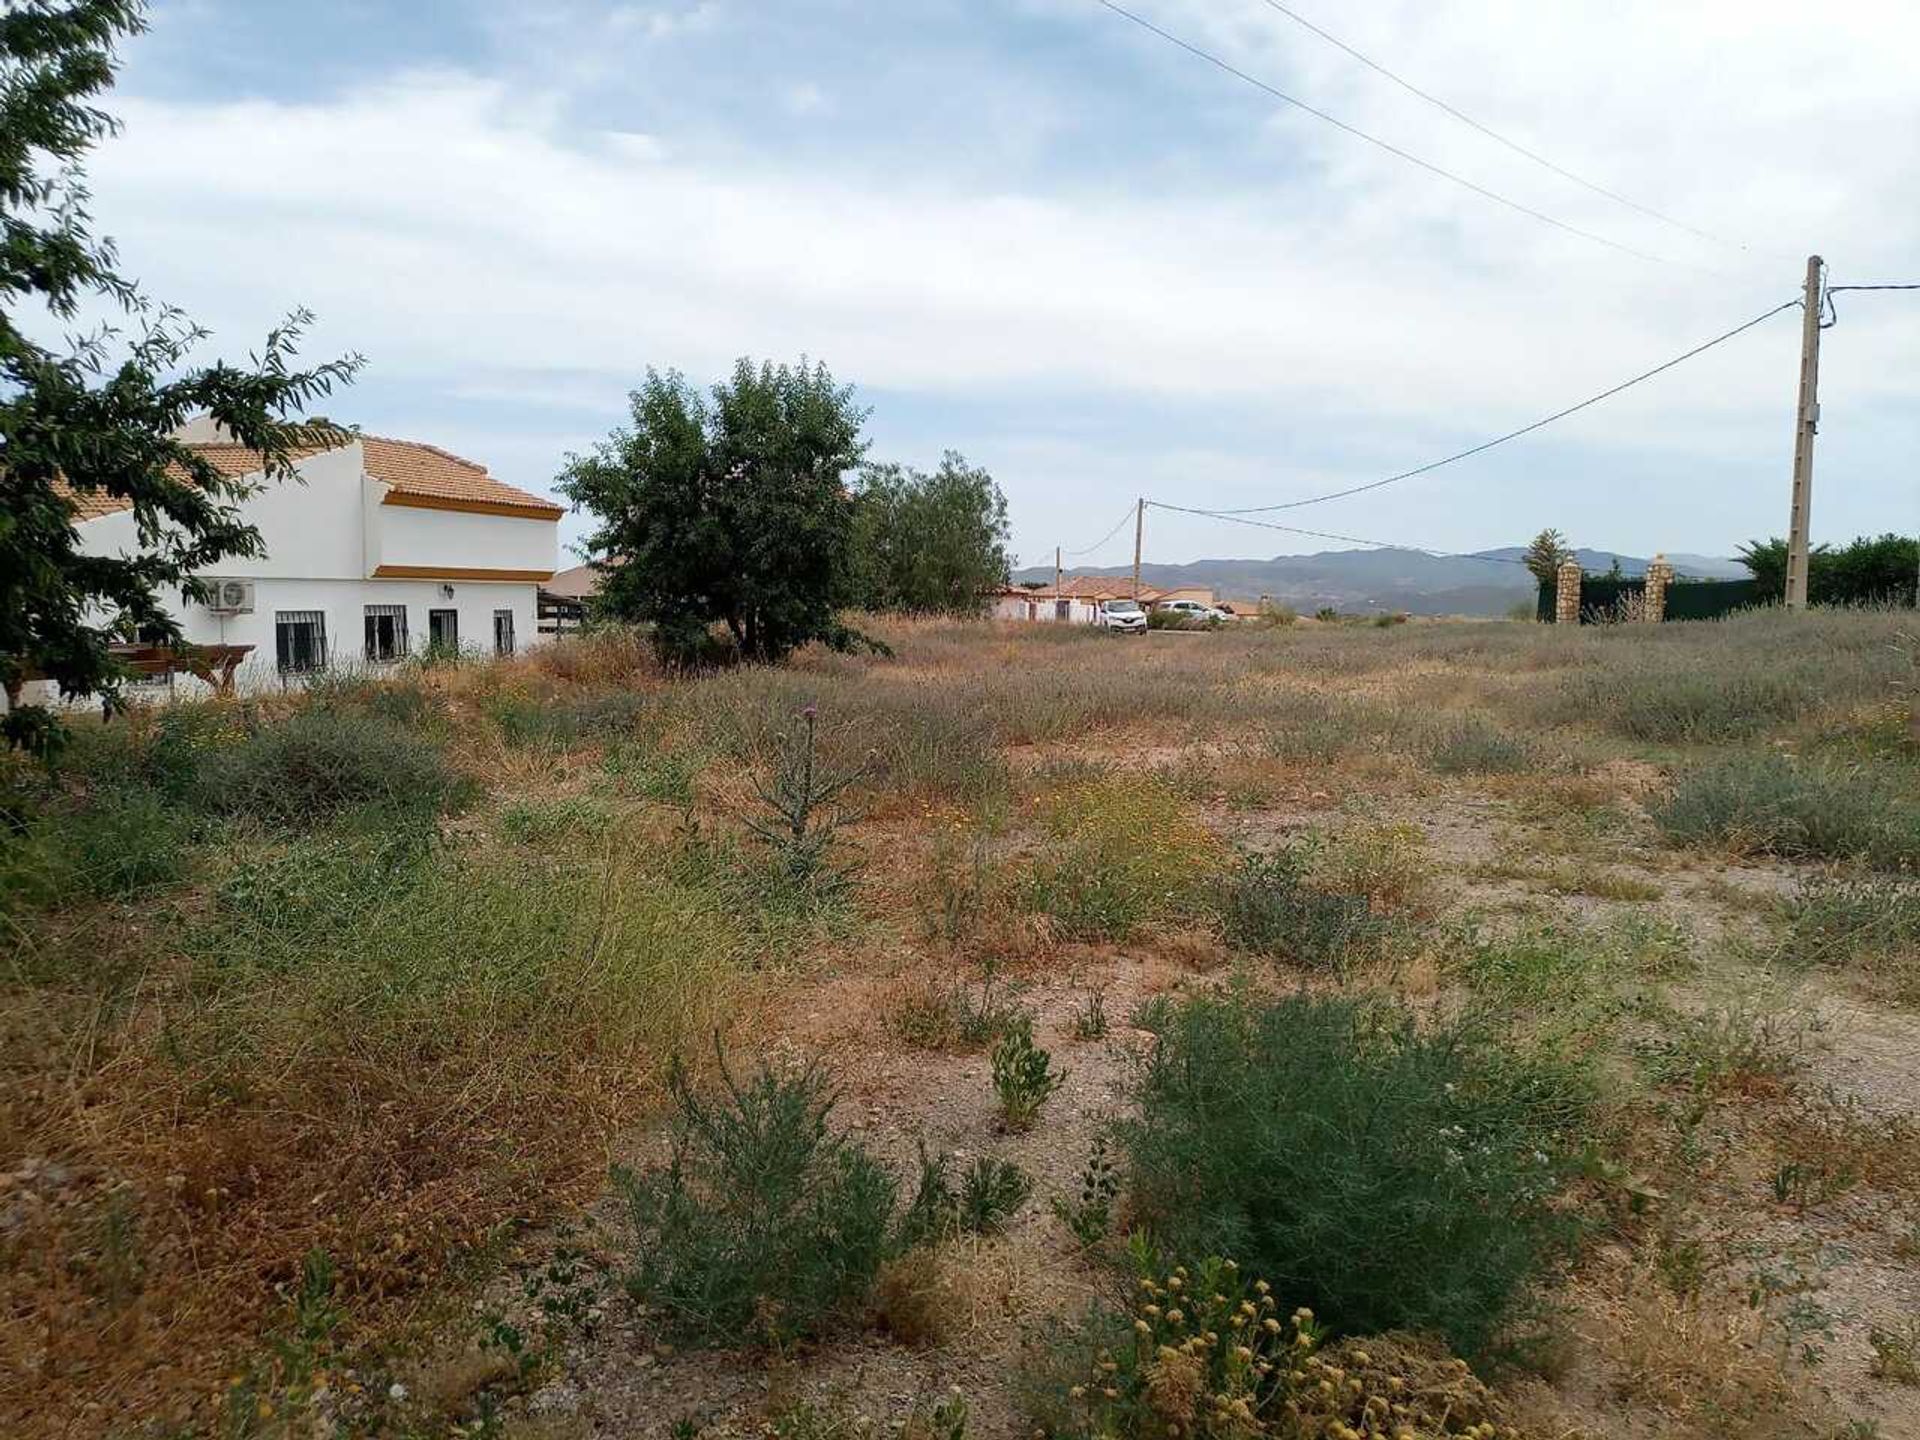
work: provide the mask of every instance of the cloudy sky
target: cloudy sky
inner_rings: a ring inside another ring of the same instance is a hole
[[[1920,9],[1909,0],[1703,3],[1668,0],[1288,0],[1355,48],[1562,167],[1714,238],[1659,222],[1540,167],[1402,91],[1259,0],[1127,0],[1128,8],[1270,84],[1520,204],[1655,258],[1641,259],[1503,208],[1268,97],[1090,0],[721,0],[500,5],[479,0],[160,0],[149,33],[128,46],[114,105],[127,127],[91,163],[97,215],[149,289],[215,328],[215,349],[240,356],[292,304],[320,312],[309,355],[364,352],[365,377],[329,411],[373,431],[436,441],[533,490],[623,418],[625,394],[650,365],[710,382],[738,356],[822,358],[872,406],[873,455],[930,466],[948,446],[991,468],[1008,495],[1022,561],[1094,545],[1138,494],[1213,509],[1284,501],[1403,470],[1561,408],[1792,297],[1816,248],[1837,284],[1920,280]],[[1314,529],[1455,550],[1516,542],[1549,524],[1600,550],[1720,552],[1786,526],[1798,310],[1573,420],[1432,476],[1277,518]],[[1920,526],[1920,294],[1843,296],[1825,347],[1815,539]],[[1328,548],[1318,540],[1155,512],[1148,558],[1263,555]],[[1124,561],[1125,530],[1084,562]]]

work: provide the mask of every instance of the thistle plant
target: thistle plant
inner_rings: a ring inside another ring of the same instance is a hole
[[[1065,1072],[1053,1070],[1049,1053],[1034,1043],[1031,1018],[1023,1015],[1009,1027],[993,1051],[991,1061],[992,1076],[1004,1124],[1008,1130],[1021,1131],[1030,1128],[1046,1099],[1064,1084]]]
[[[796,716],[805,724],[801,733],[780,736],[780,750],[771,779],[757,784],[756,792],[765,814],[744,817],[749,830],[773,849],[787,878],[804,887],[845,880],[846,870],[835,870],[827,864],[827,853],[836,832],[857,817],[835,805],[843,793],[865,776],[865,767],[842,771],[826,770],[819,761],[817,745],[817,706],[809,702]]]

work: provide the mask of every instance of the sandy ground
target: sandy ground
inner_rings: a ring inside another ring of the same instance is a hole
[[[1068,1074],[1030,1134],[1003,1134],[995,1116],[986,1056],[908,1048],[886,1018],[901,990],[943,970],[903,959],[884,975],[861,963],[798,982],[787,996],[769,1062],[823,1058],[843,1090],[836,1121],[868,1142],[910,1185],[917,1139],[963,1163],[983,1152],[1015,1161],[1035,1179],[1034,1195],[1002,1236],[951,1248],[947,1268],[956,1277],[950,1333],[941,1343],[913,1349],[869,1328],[789,1358],[725,1352],[678,1353],[656,1341],[645,1316],[615,1297],[595,1335],[569,1345],[560,1374],[531,1398],[530,1410],[574,1435],[664,1437],[689,1420],[705,1435],[754,1434],[770,1410],[801,1400],[837,1407],[889,1434],[913,1407],[958,1386],[972,1402],[974,1440],[1026,1434],[1008,1378],[1025,1344],[1047,1317],[1076,1314],[1112,1280],[1083,1256],[1048,1202],[1073,1193],[1095,1133],[1125,1107],[1127,1084],[1151,1038],[1127,1023],[1135,1006],[1154,995],[1218,983],[1219,971],[1194,964],[1199,947],[1164,936],[1123,948],[1067,948],[1013,976],[1036,1017],[1036,1036]],[[1910,1191],[1861,1185],[1809,1214],[1774,1202],[1760,1158],[1769,1113],[1758,1106],[1731,1114],[1699,1176],[1694,1223],[1718,1248],[1727,1272],[1793,1265],[1824,1321],[1801,1340],[1818,1348],[1817,1364],[1783,1346],[1775,1358],[1750,1345],[1752,1363],[1776,1366],[1803,1397],[1803,1412],[1872,1423],[1883,1440],[1920,1438],[1920,1392],[1870,1376],[1869,1330],[1920,1316],[1920,1267],[1902,1244],[1918,1218]],[[1240,844],[1271,845],[1307,828],[1379,822],[1416,824],[1442,876],[1448,913],[1541,901],[1541,887],[1522,879],[1474,879],[1524,827],[1507,799],[1472,793],[1389,797],[1342,811],[1311,775],[1270,809],[1213,813],[1214,822]],[[1576,856],[1576,866],[1636,877],[1661,891],[1651,902],[1543,892],[1577,915],[1654,912],[1684,927],[1720,968],[1739,965],[1739,939],[1754,932],[1761,909],[1795,882],[1787,866],[1680,860],[1631,829],[1603,852]],[[1920,1016],[1878,1008],[1817,977],[1803,992],[1815,1020],[1799,1091],[1857,1104],[1876,1116],[1913,1119],[1920,1094]],[[1575,1283],[1566,1300],[1576,1355],[1550,1388],[1537,1381],[1508,1382],[1548,1433],[1624,1439],[1673,1433],[1671,1417],[1643,1398],[1629,1401],[1605,1353],[1619,1296]],[[1073,1039],[1073,1018],[1097,989],[1113,1028],[1102,1041]],[[606,1202],[592,1216],[612,1254],[622,1243],[616,1207]],[[658,1131],[634,1136],[630,1157],[642,1163],[659,1148]],[[1785,1420],[1743,1433],[1817,1433]]]

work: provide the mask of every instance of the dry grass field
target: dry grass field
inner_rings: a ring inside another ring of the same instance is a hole
[[[1913,615],[1819,612],[1573,631],[1515,623],[1320,624],[1119,639],[1090,631],[876,620],[891,657],[805,653],[788,668],[665,678],[632,636],[602,633],[511,660],[331,679],[298,696],[159,709],[82,732],[55,773],[8,761],[0,796],[0,1435],[15,1436],[785,1437],[1236,1436],[1920,1436],[1920,657]]]

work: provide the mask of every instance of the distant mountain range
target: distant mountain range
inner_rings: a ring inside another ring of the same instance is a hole
[[[1525,547],[1511,546],[1452,557],[1400,549],[1354,549],[1266,559],[1206,559],[1179,565],[1150,564],[1141,566],[1142,582],[1158,587],[1198,585],[1211,587],[1220,599],[1255,602],[1263,595],[1305,612],[1328,606],[1348,612],[1396,611],[1426,615],[1500,615],[1537,593],[1532,576],[1519,563]],[[1675,553],[1666,557],[1681,577],[1744,578],[1748,573],[1737,560]],[[1607,572],[1617,560],[1622,574],[1643,575],[1649,559],[1581,548],[1576,553],[1584,569]],[[1052,568],[1035,566],[1016,572],[1015,582],[1052,582]],[[1131,565],[1072,570],[1079,575],[1131,576]]]

